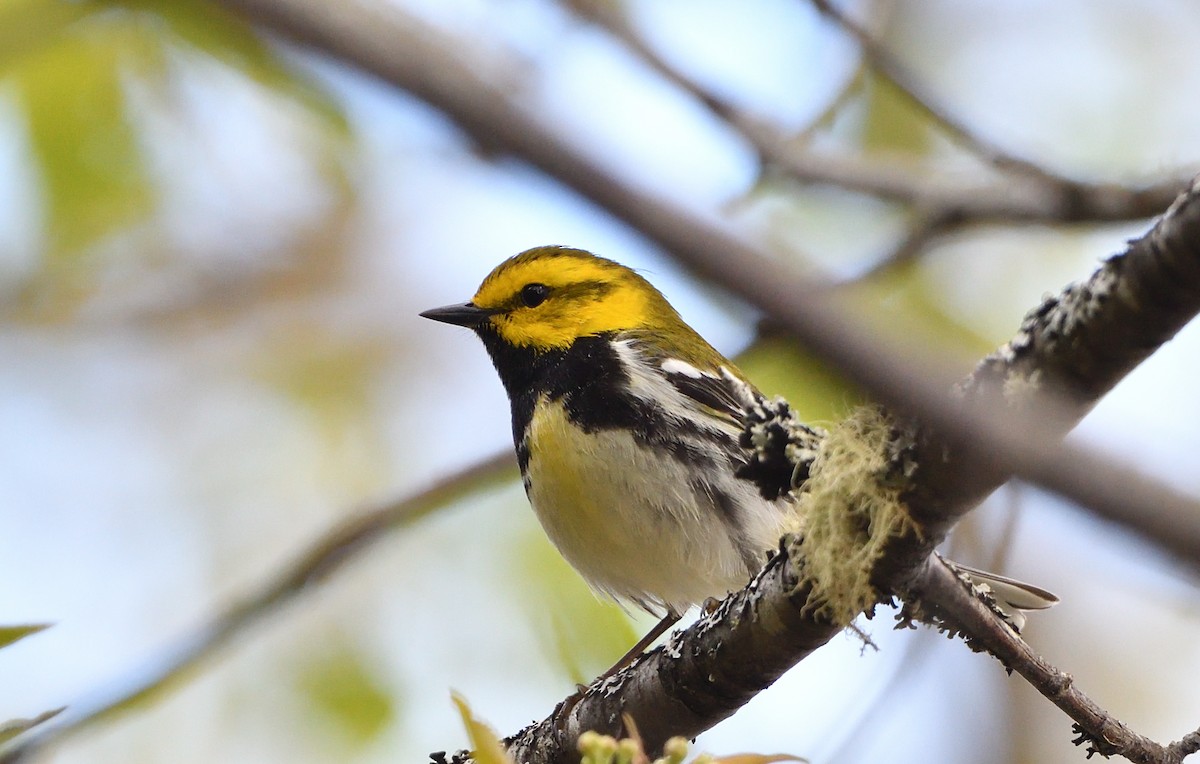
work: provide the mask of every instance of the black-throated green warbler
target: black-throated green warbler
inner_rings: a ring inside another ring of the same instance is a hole
[[[782,399],[768,400],[727,360],[686,323],[656,288],[634,270],[578,249],[539,246],[508,259],[490,272],[470,302],[425,311],[423,317],[472,328],[485,344],[510,399],[516,452],[527,495],[550,540],[594,589],[658,614],[679,615],[688,607],[742,588],[759,569],[789,522],[791,487],[815,456],[823,433],[797,423]],[[1038,607],[1035,594],[1053,596],[1029,586],[1018,607]],[[1003,577],[980,574],[989,585],[1026,587]]]

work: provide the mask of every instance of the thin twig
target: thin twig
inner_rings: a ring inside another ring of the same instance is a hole
[[[511,478],[516,464],[508,451],[464,468],[410,497],[372,509],[335,526],[279,571],[277,575],[213,618],[211,622],[191,633],[147,667],[126,674],[135,678],[118,687],[107,687],[80,702],[72,704],[56,723],[48,724],[0,749],[0,764],[18,764],[48,746],[57,743],[140,702],[178,686],[180,680],[261,619],[317,585],[391,531],[410,524],[469,495]]]
[[[1074,185],[1073,181],[1054,174],[1037,164],[1016,156],[982,138],[939,104],[934,99],[896,56],[859,24],[827,0],[810,0],[819,12],[831,20],[854,39],[873,69],[893,83],[919,109],[930,119],[941,126],[964,147],[997,168],[1027,175],[1049,185]]]
[[[932,242],[961,225],[961,219],[946,214],[942,211],[918,213],[915,220],[910,224],[907,233],[896,242],[894,246],[867,269],[851,278],[838,283],[836,287],[844,287],[879,278],[902,269],[917,260]]]
[[[807,150],[804,142],[769,119],[749,113],[709,90],[661,56],[630,21],[622,5],[601,0],[563,0],[572,10],[612,34],[664,79],[688,93],[747,140],[763,162],[800,181],[827,184],[916,207],[945,227],[983,222],[1107,222],[1150,217],[1165,208],[1185,186],[1182,180],[1170,179],[1139,188],[1074,181],[1041,170],[994,177],[962,177],[911,159],[820,154]],[[896,84],[944,125],[956,125],[942,110],[933,110],[915,91],[910,77]],[[1012,159],[1003,167],[1033,166],[1023,160]],[[974,141],[991,156],[998,150]],[[974,140],[962,125],[958,126],[966,140]],[[874,43],[864,50],[879,51]]]
[[[1139,764],[1175,764],[1192,751],[1184,752],[1191,741],[1165,746],[1134,732],[1098,705],[1078,688],[1073,678],[1034,653],[1027,643],[967,588],[967,584],[953,573],[939,557],[933,556],[929,561],[912,593],[921,599],[918,608],[921,618],[940,628],[967,635],[968,644],[996,656],[1008,670],[1016,672],[1072,719],[1079,735],[1076,744],[1087,744],[1089,756],[1094,752],[1106,756],[1119,755]]]
[[[1024,418],[986,408],[965,408],[946,392],[955,376],[938,360],[886,344],[821,285],[806,280],[766,250],[733,233],[721,223],[623,181],[560,134],[541,108],[519,104],[496,70],[509,70],[490,58],[485,66],[473,56],[471,44],[423,23],[397,6],[331,5],[320,0],[220,0],[264,26],[353,63],[414,94],[450,115],[465,131],[493,148],[505,150],[561,181],[648,236],[697,273],[713,280],[761,309],[836,370],[886,404],[912,414],[947,439],[959,444],[974,444],[975,454],[1002,473],[1015,473],[1127,527],[1186,560],[1200,560],[1200,502],[1090,449],[1058,443],[1063,415],[1034,411]],[[1187,322],[1200,305],[1200,257],[1191,253],[1200,236],[1200,187],[1181,195],[1152,232],[1130,246],[1132,261],[1160,269],[1151,281],[1137,277],[1129,286],[1168,289],[1169,300],[1151,291],[1141,296],[1150,312],[1117,300],[1095,306],[1102,321],[1086,346],[1102,354],[1109,353],[1090,401],[1094,399]],[[1067,318],[1072,329],[1086,329],[1090,324],[1078,316]],[[1070,406],[1069,419],[1081,415],[1087,407]],[[1129,337],[1141,329],[1155,336]],[[965,492],[977,492],[986,481]]]

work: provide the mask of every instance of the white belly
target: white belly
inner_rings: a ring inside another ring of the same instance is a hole
[[[528,496],[541,524],[556,547],[595,589],[646,606],[668,607],[679,612],[710,597],[720,597],[745,585],[749,578],[747,566],[728,520],[730,510],[718,510],[711,493],[715,488],[738,506],[736,528],[765,552],[776,544],[783,512],[760,497],[748,483],[734,479],[727,469],[703,477],[673,456],[639,444],[631,435],[616,429],[585,433],[569,423],[560,403],[552,403],[542,410],[529,431]]]

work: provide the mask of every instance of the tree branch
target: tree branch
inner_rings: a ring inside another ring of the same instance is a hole
[[[682,631],[674,633],[668,643],[644,654],[632,665],[606,681],[592,685],[575,705],[560,704],[548,718],[523,730],[504,741],[513,760],[525,764],[574,764],[579,760],[573,743],[583,731],[594,730],[620,734],[622,712],[633,717],[647,751],[657,751],[670,736],[693,737],[730,715],[794,665],[841,631],[843,626],[803,612],[810,588],[802,583],[792,556],[797,542],[791,538],[748,587],[724,600],[715,612]]]
[[[972,418],[974,409],[1002,403],[1010,415],[1016,407],[1020,430],[1029,427],[1024,418],[1047,389],[1064,389],[1071,405],[1037,409],[1041,433],[1065,432],[1088,407],[1195,312],[1200,278],[1200,188],[1194,188],[1178,200],[1151,231],[1109,262],[1084,285],[1074,286],[1031,313],[1016,339],[984,361],[963,385],[957,413]],[[508,740],[515,759],[524,762],[567,762],[575,754],[570,743],[586,728],[617,734],[621,710],[631,712],[650,751],[672,734],[692,736],[727,717],[752,695],[837,633],[837,623],[823,617],[810,600],[814,582],[803,556],[803,540],[791,539],[763,574],[745,590],[731,597],[711,619],[705,619],[607,682],[591,688],[575,706],[560,707],[548,718]],[[928,597],[932,603],[953,607],[960,585],[948,594],[929,555],[960,516],[1006,479],[1006,455],[996,458],[981,442],[942,439],[915,425],[913,430],[898,429],[893,440],[899,451],[911,450],[899,471],[907,476],[906,507],[917,530],[897,537],[875,564],[871,581],[884,597],[898,592],[910,601]],[[1028,650],[1023,642],[1003,639],[1002,625],[978,603],[961,612],[955,626],[1019,671],[1074,719],[1084,739],[1101,753],[1119,753],[1135,761],[1171,761],[1167,752],[1193,744],[1190,737],[1171,750],[1129,731]],[[1184,535],[1196,532],[1194,502],[1175,522],[1190,525]],[[1189,559],[1200,560],[1200,536],[1187,541]]]
[[[960,178],[936,167],[906,159],[813,153],[776,123],[748,113],[711,92],[659,55],[630,21],[623,6],[601,0],[563,0],[572,10],[615,36],[663,78],[693,96],[752,145],[762,162],[801,182],[827,184],[919,208],[924,219],[937,220],[942,230],[974,223],[999,222],[1047,223],[1102,222],[1147,218],[1163,210],[1183,188],[1184,182],[1174,178],[1138,188],[1114,184],[1098,184],[1062,178],[1024,160],[1009,157],[981,140],[920,94],[916,84],[866,32],[821,0],[812,2],[859,40],[865,56],[932,118],[1005,173],[999,177]]]
[[[883,402],[919,417],[922,422],[953,441],[985,443],[1000,467],[1086,506],[1101,505],[1102,514],[1189,558],[1200,559],[1200,528],[1151,536],[1162,528],[1139,523],[1142,510],[1152,515],[1156,508],[1142,500],[1118,507],[1110,498],[1144,490],[1175,507],[1191,507],[1200,527],[1200,509],[1194,501],[1081,448],[1056,446],[1062,428],[1049,427],[1040,416],[1030,416],[1020,426],[1007,414],[956,405],[946,392],[953,377],[937,361],[907,350],[903,355],[879,340],[822,285],[805,280],[765,250],[735,234],[714,219],[691,212],[622,181],[555,131],[536,107],[519,104],[503,74],[516,68],[492,57],[483,63],[472,53],[473,45],[424,24],[395,6],[331,5],[320,0],[217,0],[270,29],[344,59],[397,85],[445,112],[480,144],[519,157],[582,194],[658,243],[688,267],[756,305],[831,366]],[[1184,196],[1190,209],[1171,241],[1195,234],[1194,190]],[[1181,314],[1168,330],[1175,332],[1187,319]],[[1194,281],[1180,282],[1177,289],[1185,294]]]
[[[415,494],[354,516],[327,532],[258,589],[216,616],[210,623],[192,633],[142,670],[129,673],[136,678],[117,687],[104,688],[99,697],[71,705],[56,722],[15,740],[13,744],[0,747],[0,764],[16,764],[100,721],[168,689],[264,617],[323,582],[347,562],[394,529],[408,525],[449,504],[511,478],[515,464],[512,455],[507,451],[469,466]]]
[[[907,615],[962,636],[973,649],[986,651],[998,659],[1010,673],[1014,671],[1024,678],[1040,693],[1066,713],[1074,722],[1079,736],[1075,741],[1077,745],[1086,743],[1089,757],[1096,752],[1106,757],[1118,755],[1138,764],[1177,764],[1187,755],[1180,744],[1164,746],[1131,730],[1088,697],[1077,687],[1072,677],[1051,665],[1035,652],[974,593],[967,588],[971,585],[957,577],[938,556],[931,556],[912,591],[919,600],[919,605]]]
[[[934,122],[940,125],[961,145],[997,168],[1028,176],[1049,185],[1067,188],[1074,186],[1073,182],[1049,172],[1044,168],[1027,160],[1013,155],[979,136],[933,99],[892,52],[885,47],[860,25],[827,0],[811,0],[814,7],[854,39],[872,68],[890,81],[910,99],[912,103]]]

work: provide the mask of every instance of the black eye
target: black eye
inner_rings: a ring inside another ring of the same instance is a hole
[[[550,293],[550,288],[544,284],[532,283],[524,286],[520,293],[521,300],[526,307],[535,307],[544,302]]]

